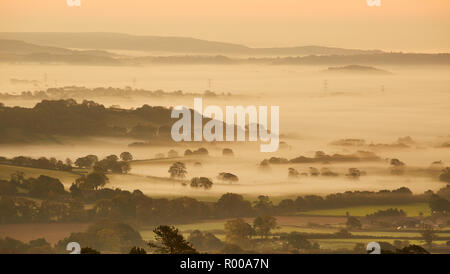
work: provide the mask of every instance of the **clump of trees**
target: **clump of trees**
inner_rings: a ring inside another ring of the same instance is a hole
[[[185,156],[207,156],[209,153],[207,149],[202,147],[196,150],[191,150],[189,149],[185,150],[184,155]]]
[[[399,160],[400,159],[393,158],[395,159],[391,159],[390,164],[390,168],[391,174],[396,175],[402,175],[404,172],[405,163]]]
[[[239,180],[238,176],[235,175],[231,173],[226,172],[222,172],[218,175],[217,179],[224,181],[231,182],[238,182]]]
[[[448,200],[450,200],[450,184],[447,184],[446,186],[437,191],[437,195]]]
[[[429,250],[432,246],[432,242],[438,239],[436,233],[432,227],[425,227],[425,228],[421,233],[423,240],[426,244]]]
[[[289,160],[285,158],[277,157],[272,157],[268,159],[264,159],[260,164],[260,165],[264,163],[265,164],[285,164],[289,163]]]
[[[351,216],[348,216],[347,219],[346,223],[346,227],[349,229],[361,229],[362,227],[362,225],[359,219],[355,217]]]
[[[366,217],[369,219],[374,220],[379,218],[392,217],[398,218],[401,217],[406,217],[406,213],[403,210],[395,208],[388,208],[390,209],[383,210],[379,210],[371,214],[367,214]]]
[[[321,171],[321,175],[324,176],[335,177],[339,176],[339,174],[330,170],[329,168],[322,168]]]
[[[330,170],[329,168],[323,168],[319,171],[320,170],[315,167],[309,167],[309,175],[312,176],[316,177],[320,175],[323,176],[334,177],[339,176],[339,174]],[[288,167],[288,177],[291,178],[297,178],[301,175],[304,176],[308,176],[308,173],[304,172],[305,173],[300,173],[299,171],[294,168],[290,167],[289,169]]]
[[[316,243],[311,243],[302,233],[294,232],[290,232],[292,233],[282,235],[280,238],[284,243],[285,249],[289,249],[304,250],[318,249],[319,245]]]
[[[46,199],[52,199],[56,198],[61,195],[68,194],[65,190],[63,185],[59,179],[53,178],[45,175],[41,175],[37,178],[25,178],[25,174],[19,171],[12,174],[10,181],[4,181],[0,180],[0,195],[14,195],[18,193],[18,190],[20,190],[26,194],[31,197]]]
[[[153,107],[147,105],[131,110],[123,110],[119,112],[114,108],[106,108],[102,105],[92,101],[85,100],[81,103],[77,103],[74,99],[67,99],[63,100],[43,100],[32,108],[2,107],[2,118],[0,122],[0,126],[7,134],[0,135],[0,142],[30,142],[44,139],[55,140],[55,136],[70,136],[74,137],[85,136],[123,137],[127,136],[141,138],[146,140],[153,139],[159,139],[170,140],[170,129],[173,122],[170,117],[171,109],[157,106]],[[160,125],[159,130],[152,125]],[[119,114],[122,119],[117,119]]]
[[[276,218],[268,215],[256,217],[253,221],[253,226],[246,222],[242,218],[238,218],[232,219],[227,221],[224,226],[225,230],[227,244],[231,246],[235,245],[241,248],[248,248],[253,246],[253,236],[259,236],[265,240],[271,235],[271,230],[277,229],[277,223]]]
[[[243,196],[238,194],[232,193],[227,193],[222,195],[219,199],[215,205],[215,209],[216,215],[222,218],[230,218],[250,216],[252,215],[252,205],[250,201],[244,200]]]
[[[107,188],[108,179],[105,174],[94,171],[80,177],[73,183],[68,192],[59,180],[51,177],[43,176],[36,178],[25,178],[24,173],[16,173],[12,175],[10,180],[0,180],[0,223],[87,221],[91,222],[106,218],[119,221],[125,220],[150,225],[178,222],[188,222],[208,218],[232,218],[281,215],[302,211],[314,209],[339,208],[362,205],[399,204],[422,202],[429,202],[434,212],[448,212],[448,201],[443,197],[448,197],[450,187],[443,188],[435,194],[415,195],[407,188],[401,188],[393,190],[369,191],[359,191],[330,194],[326,196],[310,195],[299,196],[295,199],[284,199],[277,204],[273,204],[269,197],[261,195],[254,201],[245,200],[243,196],[235,193],[227,193],[223,195],[215,202],[205,202],[187,197],[172,199],[152,198],[145,195],[140,190],[130,191]],[[211,184],[206,179],[198,178],[191,181],[198,187],[207,187]],[[184,165],[175,165],[176,174],[183,174]],[[89,203],[95,205],[85,209],[82,203]],[[29,197],[42,199],[39,204]],[[439,198],[441,200],[430,200]]]
[[[224,148],[222,151],[222,155],[225,156],[234,156],[234,153],[232,149],[228,148]]]
[[[134,160],[133,159],[133,157],[131,153],[129,152],[122,152],[120,155],[121,160],[126,162]]]
[[[127,160],[119,161],[119,158],[115,155],[110,155],[105,158],[104,159],[99,161],[94,164],[93,168],[96,172],[103,173],[109,172],[121,174],[127,174],[131,169],[129,162],[131,160]],[[124,156],[128,159],[129,159],[130,156]],[[132,160],[132,155],[131,158]]]
[[[272,157],[266,160],[271,164],[276,164],[299,163],[321,163],[342,162],[348,162],[371,161],[381,161],[382,159],[374,153],[369,151],[357,151],[356,153],[348,154],[338,154],[328,155],[322,151],[317,151],[313,157],[300,156],[289,160],[289,159],[277,157]]]
[[[433,213],[440,213],[445,214],[449,212],[450,212],[450,201],[449,201],[445,198],[443,198],[438,195],[432,195],[429,202],[429,206],[430,208]]]
[[[400,249],[397,249],[395,253],[398,254],[430,254],[427,250],[420,246],[416,245],[409,245]]]
[[[0,199],[0,223],[14,223],[59,222],[73,221],[78,222],[87,220],[87,215],[82,203],[75,201],[63,202],[52,200],[44,200],[39,204],[32,200],[20,197],[2,196]]]
[[[5,164],[19,166],[36,168],[45,169],[57,170],[66,171],[72,171],[72,167],[71,160],[67,158],[65,162],[64,162],[53,157],[49,158],[43,157],[36,159],[29,157],[22,156],[19,156],[9,159],[5,157],[0,157],[0,164]]]
[[[226,222],[224,226],[225,227],[226,241],[231,244],[235,244],[244,247],[249,246],[251,238],[256,234],[252,226],[244,221],[242,218],[236,218],[238,219],[233,219]]]
[[[442,172],[439,177],[440,181],[446,182],[450,183],[450,167],[446,167]]]
[[[98,157],[95,155],[86,155],[88,156],[78,158],[74,164],[80,168],[91,169],[91,168],[100,173],[113,172],[111,173],[127,174],[131,170],[130,163],[129,163],[133,158],[132,154],[128,152],[122,152],[120,155],[121,162],[116,155],[110,155],[99,161]]]
[[[82,247],[80,251],[80,254],[102,254],[99,251],[93,248],[89,247]]]
[[[98,157],[95,155],[87,155],[87,156],[76,159],[75,164],[77,166],[80,168],[87,168],[89,169],[93,167],[95,163],[99,162],[98,161]]]
[[[361,176],[366,175],[366,172],[362,171],[361,171],[357,168],[349,168],[347,173],[346,176],[353,179],[357,179]]]
[[[203,177],[195,177],[191,179],[190,186],[194,188],[200,188],[209,189],[212,187],[213,183],[209,178]]]
[[[177,178],[181,179],[186,177],[187,173],[187,170],[185,164],[181,162],[174,162],[170,167],[168,171],[170,175],[171,178]]]
[[[300,174],[296,169],[292,168],[288,168],[288,177],[291,178],[297,178],[301,175]]]
[[[109,181],[108,177],[104,174],[105,173],[94,171],[96,172],[92,172],[87,175],[82,175],[80,178],[76,179],[75,183],[70,187],[71,192],[74,192],[76,188],[80,190],[97,190],[100,188],[104,187]]]
[[[172,226],[160,225],[153,230],[155,237],[155,242],[149,242],[148,246],[157,253],[168,254],[195,254],[199,252],[191,246],[193,245],[185,240],[182,234],[179,233],[178,229]]]
[[[144,248],[138,247],[134,247],[130,250],[129,254],[147,254],[146,250]]]
[[[257,200],[253,202],[253,207],[257,214],[259,215],[263,215],[270,214],[274,211],[274,207],[272,202],[268,196],[263,195],[259,195],[257,198]]]
[[[256,235],[258,235],[264,238],[267,238],[270,234],[271,230],[276,229],[277,227],[277,221],[275,217],[271,216],[259,216],[254,219],[253,223],[253,227]]]

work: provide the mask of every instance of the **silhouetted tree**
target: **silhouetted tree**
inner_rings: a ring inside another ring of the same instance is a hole
[[[257,200],[253,202],[253,206],[256,211],[261,215],[269,214],[271,213],[273,209],[273,205],[268,196],[267,196],[262,195],[258,196]]]
[[[145,249],[138,247],[134,246],[136,247],[134,247],[130,250],[129,254],[147,254],[147,251],[146,253]]]
[[[213,183],[209,178],[203,177],[195,177],[191,179],[191,181],[190,186],[196,188],[200,188],[209,189],[212,187]]]
[[[432,227],[426,227],[421,233],[422,237],[429,249],[432,247],[432,242],[436,240],[438,238],[436,234],[436,233]]]
[[[121,160],[124,161],[129,161],[133,160],[133,157],[131,153],[129,152],[122,152],[120,155]]]
[[[296,169],[292,168],[288,168],[288,177],[292,178],[296,178],[299,177],[300,174]]]
[[[225,156],[234,156],[233,150],[229,148],[224,148],[222,151],[222,155]]]
[[[92,168],[97,161],[98,163],[98,157],[95,155],[87,155],[87,156],[79,158],[75,161],[75,165],[81,168]]]
[[[226,193],[220,197],[216,204],[216,209],[217,215],[221,217],[230,218],[244,216],[248,216],[252,214],[252,210],[251,203],[248,201],[244,200],[243,196],[239,194],[231,193]]]
[[[91,190],[98,190],[96,189],[103,187],[107,182],[108,184],[109,180],[107,176],[103,173],[99,172],[93,172],[84,177],[84,175],[76,180],[75,185],[79,187],[80,189]]]
[[[307,250],[309,249],[318,248],[318,245],[313,244],[305,238],[305,236],[297,232],[292,232],[288,234],[281,236],[281,240],[286,242],[286,244],[290,247],[297,249],[303,249]]]
[[[450,203],[448,200],[437,195],[433,195],[430,199],[429,204],[429,206],[433,213],[437,213],[438,212],[443,213],[450,212]]]
[[[236,182],[239,181],[239,178],[235,175],[231,173],[224,172],[220,172],[217,178],[218,179],[224,181],[232,182]]]
[[[178,229],[172,226],[161,225],[152,230],[155,234],[155,239],[157,243],[151,242],[147,244],[151,247],[149,248],[155,249],[157,253],[172,254],[193,254],[198,253],[192,246],[189,242],[185,240],[181,234],[179,234]]]
[[[420,246],[416,245],[410,245],[398,250],[394,253],[401,254],[429,254],[429,252],[427,250]]]
[[[346,225],[348,229],[361,229],[362,227],[362,225],[358,218],[352,216],[348,216],[347,219]]]
[[[259,216],[254,219],[253,223],[253,227],[255,231],[256,235],[260,235],[262,237],[266,237],[266,239],[269,234],[270,236],[270,231],[277,228],[277,221],[275,217],[271,216]]]
[[[450,183],[450,167],[446,167],[443,171],[442,169],[442,173],[439,178],[441,180],[439,181],[448,182]]]
[[[241,218],[237,218],[239,219],[233,219],[226,222],[224,226],[225,228],[226,239],[228,243],[241,245],[240,244],[246,245],[255,233],[253,228]]]
[[[172,164],[168,171],[170,173],[170,177],[173,178],[185,178],[187,173],[186,167],[184,163],[180,162],[176,162]]]
[[[399,159],[393,158],[395,159],[391,159],[390,163],[391,167],[391,173],[394,175],[402,175],[404,172],[404,168],[405,164],[401,161]]]

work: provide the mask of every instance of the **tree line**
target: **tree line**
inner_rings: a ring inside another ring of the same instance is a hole
[[[362,205],[393,204],[405,204],[417,202],[429,202],[433,211],[444,212],[449,212],[449,202],[446,197],[439,196],[448,193],[449,185],[436,193],[429,192],[419,195],[413,195],[409,189],[404,187],[393,190],[382,190],[377,192],[367,191],[349,191],[342,193],[331,194],[324,197],[316,195],[309,195],[299,196],[295,199],[284,199],[275,205],[268,196],[261,195],[254,201],[245,200],[242,195],[233,193],[225,193],[215,202],[207,202],[188,197],[183,197],[171,199],[148,197],[138,190],[130,191],[107,188],[108,178],[104,173],[94,171],[77,179],[67,191],[58,179],[42,175],[37,178],[25,178],[22,173],[14,173],[9,180],[0,180],[0,223],[7,223],[91,221],[103,219],[135,221],[139,223],[152,225],[164,223],[191,223],[202,219],[223,218],[231,218],[280,215],[287,215],[297,212],[315,209],[338,208]],[[84,204],[93,204],[92,208],[86,208]],[[195,184],[204,184],[200,178]],[[40,203],[31,198],[42,199]]]

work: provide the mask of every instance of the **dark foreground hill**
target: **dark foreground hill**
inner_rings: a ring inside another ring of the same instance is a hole
[[[146,105],[133,110],[109,108],[91,101],[85,101],[78,103],[72,99],[53,101],[44,100],[32,108],[12,107],[7,107],[0,104],[0,143],[14,143],[56,140],[57,136],[82,137],[98,136],[111,137],[134,137],[138,139],[161,139],[168,140],[172,122],[170,116],[171,110],[163,107],[154,107]]]

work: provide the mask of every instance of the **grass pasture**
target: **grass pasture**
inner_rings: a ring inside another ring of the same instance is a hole
[[[26,178],[33,177],[35,178],[41,175],[45,175],[50,177],[57,178],[66,186],[69,186],[80,176],[75,173],[55,170],[26,167],[0,164],[0,179],[9,180],[11,174],[18,171],[24,173]]]
[[[424,216],[431,216],[431,211],[427,203],[412,203],[414,204],[394,205],[381,205],[359,206],[342,208],[334,209],[328,209],[312,210],[298,213],[301,215],[318,216],[346,216],[347,211],[351,216],[356,216],[360,217],[365,216],[368,214],[371,214],[379,210],[385,210],[391,208],[395,208],[403,210],[409,217],[419,216],[422,211]]]

